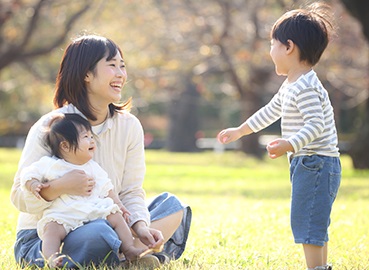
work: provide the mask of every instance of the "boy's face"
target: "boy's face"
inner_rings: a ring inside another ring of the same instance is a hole
[[[286,76],[288,73],[288,68],[287,63],[288,65],[287,52],[287,46],[275,39],[271,39],[271,44],[270,55],[275,65],[275,70],[277,75],[281,75]]]

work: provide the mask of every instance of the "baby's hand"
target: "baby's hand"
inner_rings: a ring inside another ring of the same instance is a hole
[[[28,181],[26,185],[29,191],[31,191],[36,197],[36,198],[40,199],[42,198],[40,194],[41,190],[50,186],[49,185],[48,183],[43,183],[36,179],[34,179],[29,181]]]
[[[123,214],[122,214],[127,223],[129,222],[129,218],[131,214],[125,206],[122,203],[118,205]]]

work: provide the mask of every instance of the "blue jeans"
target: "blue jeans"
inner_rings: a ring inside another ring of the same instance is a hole
[[[96,266],[102,264],[111,266],[120,263],[117,254],[121,242],[116,233],[111,227],[107,221],[103,219],[100,219],[90,222],[69,233],[63,241],[63,248],[62,252],[66,257],[63,262],[69,268],[79,267],[77,265],[88,265],[92,263]],[[168,216],[181,210],[185,210],[182,222],[180,226],[171,238],[164,246],[164,251],[176,259],[180,257],[184,251],[190,227],[192,215],[191,208],[182,204],[174,195],[167,193],[162,193],[151,202],[148,207],[152,221]],[[41,250],[42,242],[38,237],[36,229],[20,230],[17,235],[17,239],[14,248],[16,262],[23,266],[36,265],[40,267],[44,267],[44,261],[41,255]]]
[[[340,185],[341,177],[341,165],[338,157],[332,157],[314,155],[310,156],[299,156],[292,159],[290,167],[290,176],[292,187],[291,212],[291,226],[295,243],[310,244],[319,246],[323,246],[329,240],[328,235],[328,228],[330,224],[330,217],[332,206],[337,194]]]

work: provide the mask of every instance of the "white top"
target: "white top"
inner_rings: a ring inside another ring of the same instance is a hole
[[[123,204],[131,212],[129,226],[131,226],[139,220],[145,221],[149,226],[150,222],[150,216],[145,201],[145,193],[142,187],[145,173],[145,159],[144,154],[143,131],[142,127],[138,119],[130,113],[124,111],[119,113],[115,113],[113,117],[108,117],[100,134],[95,134],[94,137],[97,147],[93,159],[106,171],[114,186],[114,190],[118,195]],[[44,200],[40,200],[35,197],[25,199],[25,192],[20,189],[20,173],[22,169],[41,159],[44,156],[51,156],[51,150],[44,145],[43,131],[52,117],[56,113],[77,113],[82,115],[77,108],[70,104],[49,113],[45,115],[33,125],[28,134],[15,177],[11,195],[12,202],[21,212],[18,219],[17,231],[24,229],[35,229],[40,213],[52,204]]]
[[[337,146],[338,142],[333,111],[327,92],[319,80],[315,72],[312,70],[306,74],[299,77],[298,80],[292,83],[288,83],[287,80],[283,83],[278,92],[269,103],[258,111],[247,120],[247,123],[254,132],[260,131],[281,118],[282,137],[290,142],[294,149],[294,156],[311,155],[316,154],[326,156],[339,157],[339,152]]]
[[[21,184],[21,188],[27,197],[31,197],[35,195],[25,187],[26,182],[33,178],[42,180],[42,182],[51,181],[60,177],[72,170],[82,170],[88,175],[94,179],[96,183],[94,188],[89,196],[76,196],[64,194],[54,200],[50,206],[44,210],[43,214],[37,225],[38,235],[43,240],[44,229],[46,224],[53,221],[63,225],[67,233],[81,226],[86,222],[100,218],[104,218],[113,213],[120,212],[119,208],[109,196],[108,198],[109,191],[114,188],[107,174],[96,162],[92,160],[82,165],[78,165],[72,164],[64,160],[53,157],[44,156],[38,161],[34,163],[30,166],[23,169],[20,176]]]

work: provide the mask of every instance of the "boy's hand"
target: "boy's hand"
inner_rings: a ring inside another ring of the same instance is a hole
[[[242,136],[241,132],[239,128],[230,128],[220,131],[217,137],[218,141],[223,144],[227,144],[237,140]]]
[[[279,138],[270,142],[266,147],[269,157],[273,159],[277,158],[283,155],[288,151],[292,151],[291,152],[294,150],[292,146],[288,141],[284,139]]]

